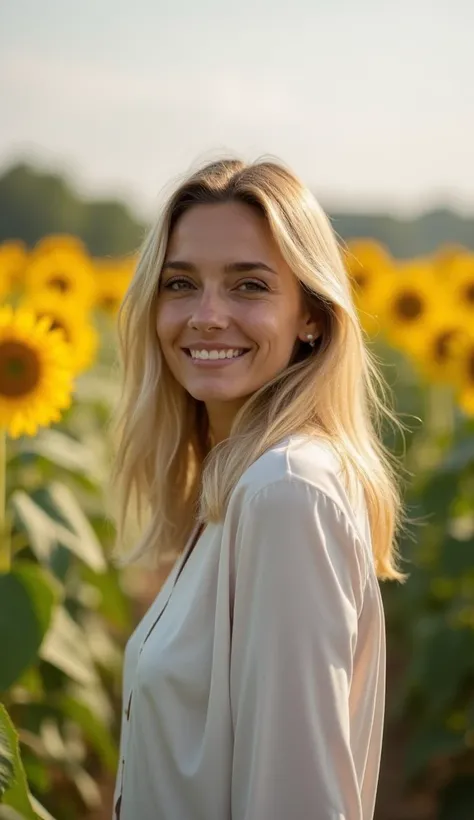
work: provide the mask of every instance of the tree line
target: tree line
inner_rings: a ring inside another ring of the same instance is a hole
[[[69,233],[80,237],[93,255],[98,256],[126,254],[138,249],[147,228],[124,202],[114,199],[88,199],[81,197],[72,184],[61,174],[42,171],[30,164],[23,162],[9,166],[0,177],[0,242],[9,239],[21,239],[30,248],[42,237],[52,233]],[[474,250],[474,216],[464,216],[448,208],[439,208],[424,213],[414,218],[401,218],[382,212],[366,213],[329,210],[333,226],[340,238],[371,237],[385,245],[396,258],[407,258],[432,252],[443,244],[458,244]]]

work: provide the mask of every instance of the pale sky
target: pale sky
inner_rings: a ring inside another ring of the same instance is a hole
[[[226,0],[0,0],[0,170],[19,158],[33,157],[41,166],[66,171],[84,194],[122,196],[143,214],[150,214],[164,185],[200,161],[229,153],[251,160],[263,154],[279,157],[299,174],[326,206],[410,212],[445,204],[474,213],[474,0]]]

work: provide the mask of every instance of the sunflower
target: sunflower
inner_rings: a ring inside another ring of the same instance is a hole
[[[447,243],[440,246],[436,252],[434,253],[432,258],[435,271],[437,273],[441,276],[449,276],[449,270],[452,264],[460,257],[465,256],[468,252],[466,248],[461,245],[454,243]]]
[[[31,294],[29,298],[23,301],[22,306],[35,315],[37,320],[48,316],[52,328],[61,332],[70,349],[72,366],[76,374],[88,369],[93,363],[99,346],[99,338],[96,330],[89,320],[87,311],[75,305],[69,300],[65,300],[61,295],[54,292],[43,292]]]
[[[445,279],[445,283],[450,292],[453,303],[462,313],[472,321],[474,317],[474,254],[470,254],[466,253],[455,256],[446,268]]]
[[[423,331],[419,338],[419,344],[413,356],[418,369],[425,380],[441,384],[452,384],[456,379],[459,368],[459,353],[466,338],[467,328],[454,311],[444,310],[432,316],[423,327]]]
[[[96,305],[99,310],[112,317],[116,315],[131,280],[136,262],[135,258],[130,259],[120,259],[116,260],[102,259],[95,260],[96,280]]]
[[[377,242],[367,239],[348,241],[344,254],[344,258],[352,286],[354,301],[358,310],[361,323],[364,328],[370,335],[374,335],[380,328],[377,317],[378,309],[377,297],[380,291],[380,279],[389,275],[393,267],[393,262],[387,250]]]
[[[420,355],[424,347],[427,329],[449,302],[449,298],[435,273],[431,264],[426,261],[419,260],[411,263],[399,263],[394,270],[392,276],[381,278],[377,296],[378,312],[382,329],[391,344],[414,355]]]
[[[27,252],[24,245],[21,241],[13,240],[3,242],[0,246],[0,297],[7,296],[22,285],[24,272],[27,256]]]
[[[84,255],[87,253],[86,248],[82,240],[78,236],[67,234],[50,234],[38,240],[31,254],[35,256],[43,255],[52,251],[63,250],[70,251],[73,253],[78,253]]]
[[[80,306],[91,307],[95,296],[95,280],[93,267],[90,259],[86,254],[67,248],[53,248],[43,253],[33,254],[25,274],[25,287],[28,294],[35,294],[47,291],[56,293]]]
[[[457,395],[458,403],[467,415],[474,416],[474,330],[471,326],[458,357],[458,377],[457,381],[458,389]]]
[[[23,434],[35,436],[38,426],[46,426],[60,419],[61,411],[70,406],[73,386],[73,374],[69,349],[59,332],[52,330],[48,319],[36,320],[33,314],[20,309],[15,311],[8,305],[0,308],[0,425],[6,428],[11,436],[15,438]]]

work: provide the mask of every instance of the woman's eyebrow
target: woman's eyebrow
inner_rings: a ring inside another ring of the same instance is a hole
[[[230,263],[225,266],[225,271],[230,273],[235,272],[248,272],[259,269],[264,270],[273,274],[277,276],[277,272],[265,263],[257,260],[258,261],[247,261]]]
[[[168,260],[163,263],[162,270],[170,269],[171,270],[187,271],[192,273],[197,271],[197,267],[189,262],[178,260]]]
[[[224,266],[224,271],[227,273],[244,272],[250,272],[254,270],[264,270],[278,276],[277,272],[265,263],[261,261],[256,260],[254,261],[245,261],[229,263]],[[171,270],[186,271],[192,273],[198,273],[198,267],[192,263],[184,260],[179,260],[166,260],[163,265],[163,270],[167,269]]]

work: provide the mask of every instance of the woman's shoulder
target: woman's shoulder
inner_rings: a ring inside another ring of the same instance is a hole
[[[342,474],[342,467],[340,459],[330,442],[315,435],[307,436],[299,435],[288,437],[268,449],[245,470],[237,486],[240,490],[244,490],[247,498],[276,483],[300,481],[310,484],[329,495],[334,492],[341,480]]]
[[[294,435],[287,438],[269,448],[244,471],[233,493],[235,500],[244,505],[260,495],[266,495],[274,487],[280,499],[284,493],[285,484],[293,490],[300,488],[303,494],[308,487],[312,488],[313,495],[322,495],[331,502],[349,521],[354,529],[364,541],[370,540],[370,533],[363,490],[356,476],[352,474],[349,481],[343,467],[342,460],[335,447],[328,440],[316,435]]]

